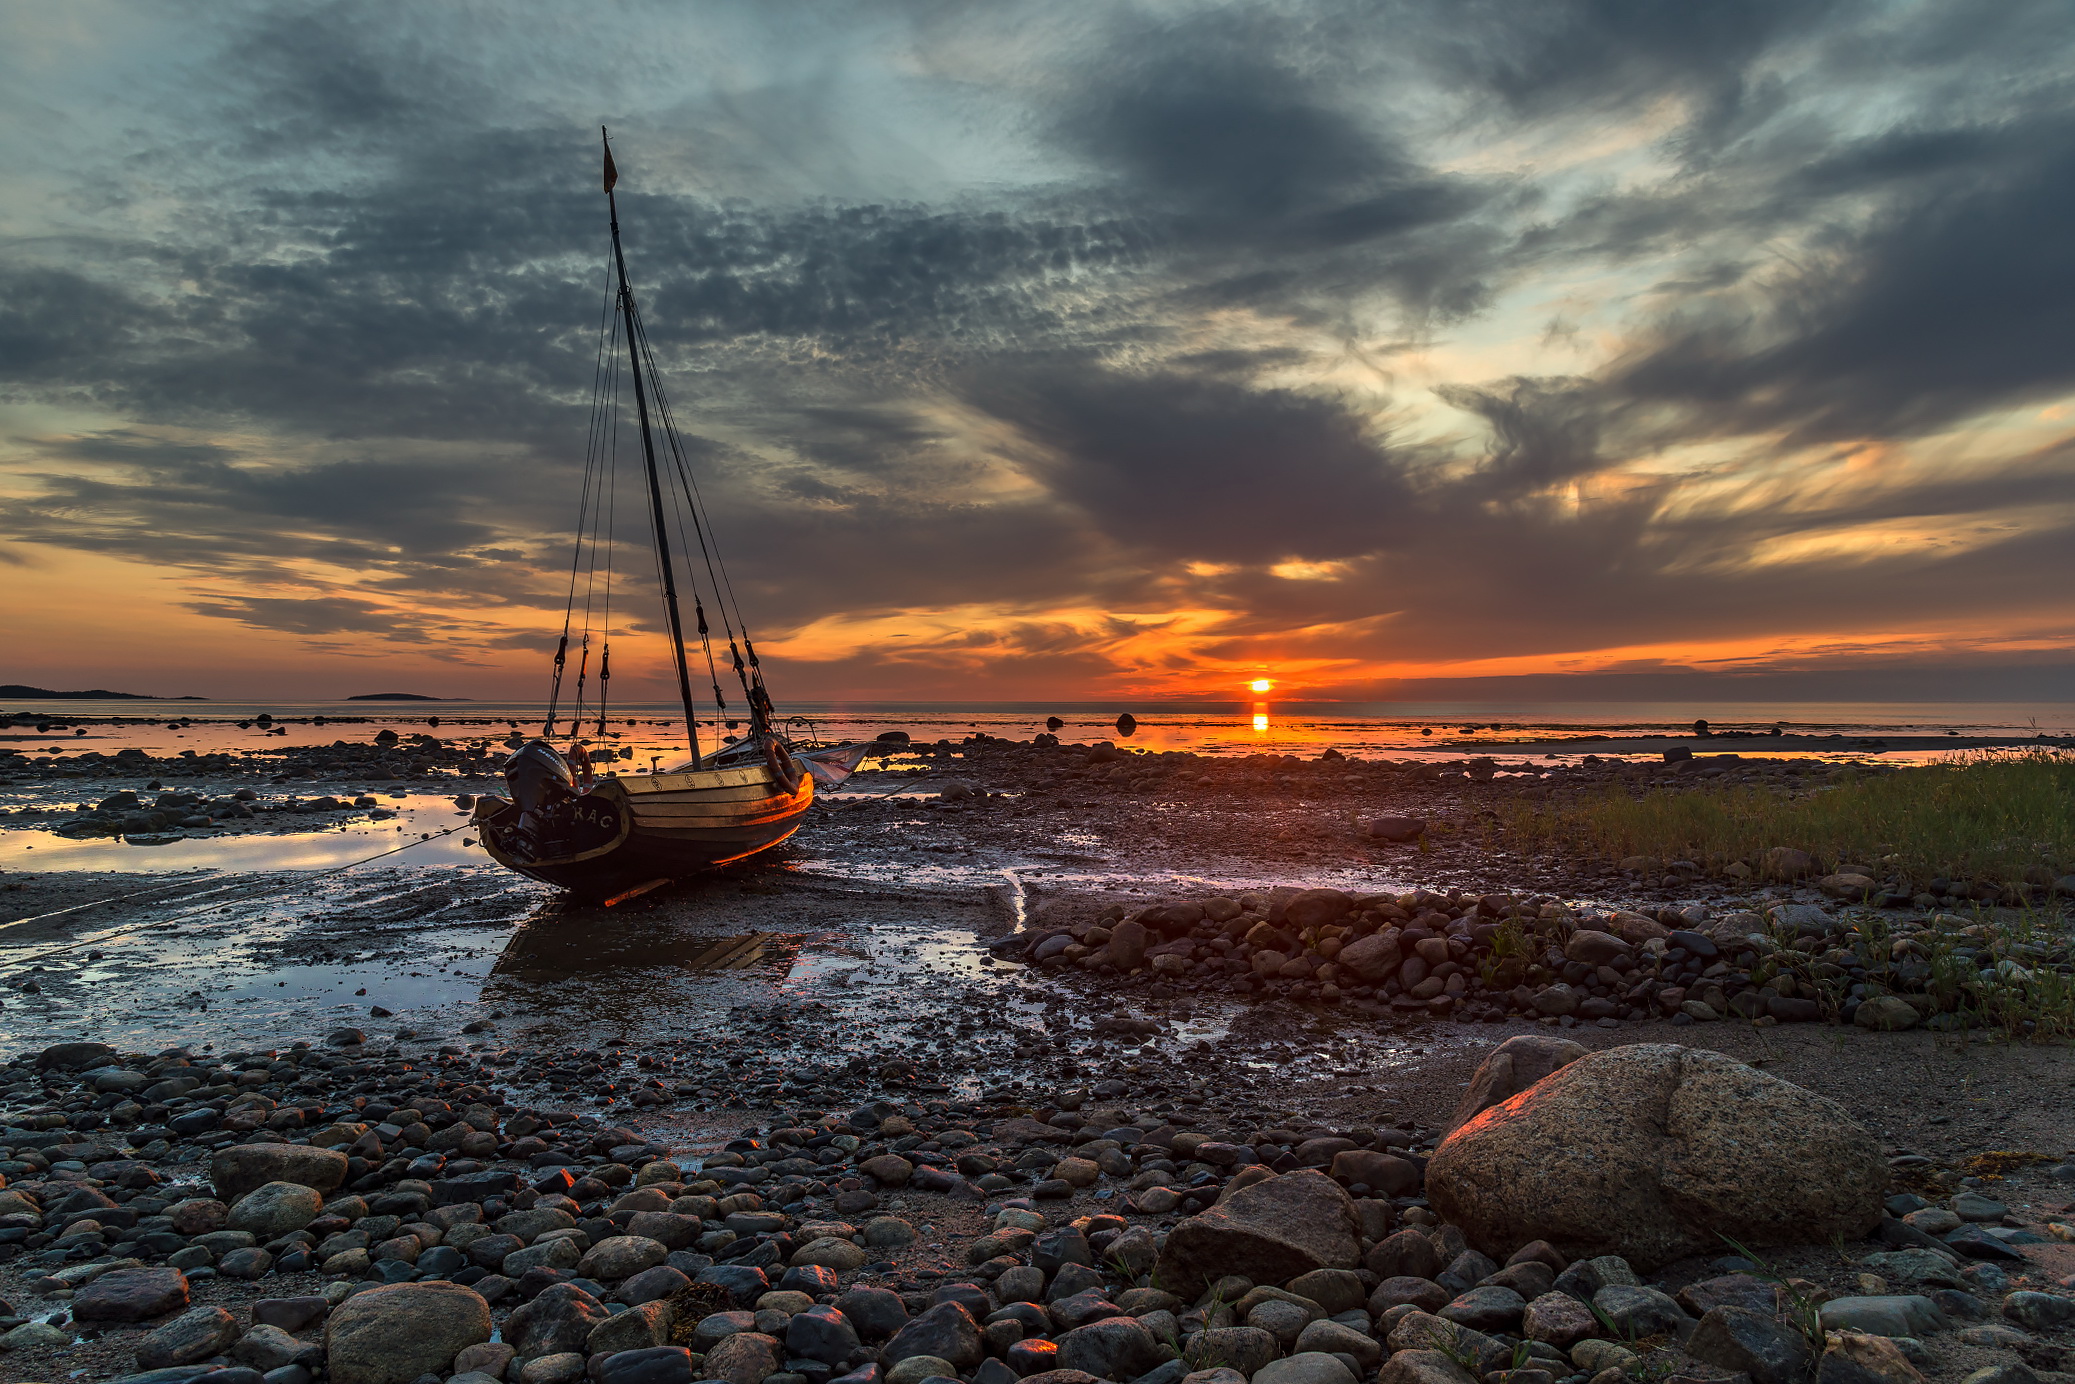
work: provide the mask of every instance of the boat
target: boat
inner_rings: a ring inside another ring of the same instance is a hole
[[[814,800],[817,783],[833,787],[856,768],[870,744],[801,744],[784,733],[677,428],[627,271],[615,193],[617,177],[609,135],[602,134],[610,244],[605,302],[601,309],[585,472],[561,638],[552,662],[547,717],[539,735],[519,743],[503,769],[510,796],[479,795],[472,816],[488,855],[515,871],[582,897],[618,902],[687,876],[769,850],[795,834]],[[614,504],[624,380],[631,388],[649,538],[691,757],[682,764],[642,772],[596,771],[596,764],[618,765],[625,751],[594,747],[586,734],[609,739],[608,697],[613,610]],[[689,595],[695,618],[693,629],[712,688],[714,744],[702,746],[680,591]],[[742,709],[734,712],[723,689],[724,667],[741,689]],[[577,657],[568,715],[561,712],[573,640]],[[598,656],[595,683],[590,672],[594,642]],[[708,598],[721,628],[708,620]]]

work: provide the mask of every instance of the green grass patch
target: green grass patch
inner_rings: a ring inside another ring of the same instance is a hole
[[[1952,763],[1846,777],[1833,785],[1798,794],[1760,786],[1658,789],[1638,795],[1616,788],[1576,802],[1540,808],[1518,801],[1499,809],[1499,831],[1516,844],[1615,861],[1632,856],[1690,860],[1712,870],[1740,861],[1762,875],[1766,851],[1777,846],[1807,851],[1824,868],[1855,862],[1920,883],[1938,876],[2007,886],[2038,885],[2075,870],[2075,756],[2058,749],[1983,752]]]

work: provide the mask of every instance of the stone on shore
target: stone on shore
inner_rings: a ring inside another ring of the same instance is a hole
[[[189,1282],[179,1268],[122,1268],[101,1274],[77,1292],[71,1303],[71,1315],[81,1321],[135,1322],[152,1320],[189,1307]]]
[[[224,1352],[239,1338],[240,1331],[236,1318],[221,1306],[201,1306],[190,1309],[147,1334],[136,1345],[136,1358],[140,1369],[151,1370],[192,1364]]]
[[[1477,1378],[1443,1351],[1426,1349],[1408,1349],[1394,1352],[1386,1362],[1377,1377],[1376,1384],[1478,1384]]]
[[[961,1369],[969,1369],[983,1358],[984,1350],[979,1327],[966,1307],[956,1302],[939,1302],[905,1324],[886,1345],[883,1356],[890,1364],[914,1356],[929,1356],[949,1361]]]
[[[1879,1222],[1890,1173],[1877,1141],[1835,1103],[1717,1053],[1664,1044],[1643,1044],[1586,1055],[1457,1129],[1438,1148],[1427,1169],[1426,1190],[1434,1209],[1478,1247],[1500,1258],[1530,1240],[1546,1240],[1571,1259],[1618,1253],[1647,1272],[1678,1258],[1716,1251],[1725,1235],[1753,1248],[1859,1238]]]
[[[1507,1100],[1587,1053],[1585,1046],[1572,1040],[1532,1034],[1508,1038],[1481,1061],[1447,1125],[1450,1130],[1460,1127],[1485,1110]]]
[[[1820,1322],[1826,1329],[1855,1331],[1873,1335],[1915,1338],[1950,1328],[1950,1320],[1930,1297],[1914,1294],[1840,1297],[1823,1303],[1818,1310]]]
[[[1253,1327],[1214,1327],[1198,1333],[1190,1339],[1187,1359],[1206,1368],[1211,1361],[1224,1365],[1250,1376],[1279,1355],[1279,1346],[1274,1336],[1266,1330]]]
[[[1565,1292],[1550,1291],[1528,1302],[1524,1311],[1522,1334],[1528,1339],[1543,1342],[1566,1352],[1580,1341],[1598,1335],[1602,1329],[1598,1320],[1585,1303]]]
[[[608,1354],[669,1344],[672,1311],[666,1303],[654,1301],[614,1313],[592,1330],[584,1346],[587,1355]]]
[[[1296,1352],[1269,1364],[1255,1374],[1253,1384],[1356,1384],[1356,1376],[1345,1364],[1333,1355],[1319,1351]]]
[[[583,1254],[577,1266],[579,1276],[606,1281],[619,1281],[662,1264],[670,1252],[660,1242],[636,1235],[617,1235],[603,1238]]]
[[[1303,1170],[1255,1183],[1174,1227],[1161,1251],[1156,1273],[1161,1285],[1187,1299],[1199,1296],[1212,1281],[1230,1274],[1240,1274],[1259,1284],[1279,1284],[1316,1269],[1354,1269],[1359,1255],[1359,1221],[1352,1201],[1339,1185],[1317,1171]]]
[[[1853,1021],[1857,1026],[1880,1031],[1900,1031],[1915,1027],[1922,1017],[1916,1008],[1900,997],[1891,995],[1880,995],[1863,1000],[1854,1011]]]
[[[262,1242],[300,1231],[320,1214],[323,1197],[314,1188],[293,1182],[270,1181],[242,1196],[230,1210],[226,1223],[228,1229],[249,1232]]]
[[[104,1043],[85,1041],[52,1044],[39,1052],[36,1065],[41,1068],[52,1068],[74,1070],[100,1066],[114,1058],[116,1050]]]
[[[461,1350],[490,1340],[492,1325],[489,1303],[472,1289],[451,1283],[427,1282],[379,1286],[357,1293],[335,1308],[326,1320],[325,1343],[328,1384],[410,1384],[424,1374],[443,1375]]]
[[[776,1338],[757,1332],[740,1332],[727,1337],[707,1352],[701,1368],[703,1377],[723,1381],[727,1384],[757,1384],[778,1370],[783,1358],[782,1348]]]
[[[608,1317],[602,1305],[589,1293],[569,1283],[554,1283],[513,1312],[501,1331],[504,1339],[514,1346],[522,1360],[583,1349],[591,1331]]]
[[[1417,839],[1425,833],[1428,825],[1423,819],[1398,815],[1386,815],[1369,820],[1366,827],[1368,835],[1374,839],[1396,842],[1404,842]]]
[[[1397,971],[1403,959],[1399,935],[1395,929],[1386,929],[1351,942],[1341,950],[1335,959],[1337,966],[1344,968],[1363,981],[1380,982]]]
[[[348,1155],[338,1150],[291,1144],[250,1144],[231,1146],[218,1151],[211,1161],[211,1181],[219,1196],[230,1203],[270,1182],[289,1182],[327,1194],[338,1188],[346,1178]]]
[[[1812,1354],[1805,1337],[1772,1315],[1734,1306],[1711,1308],[1685,1343],[1686,1353],[1703,1362],[1748,1375],[1754,1384],[1798,1384],[1807,1376]]]
[[[1150,1331],[1134,1317],[1113,1316],[1069,1330],[1058,1339],[1057,1367],[1084,1370],[1103,1380],[1133,1380],[1160,1365],[1164,1354]]]

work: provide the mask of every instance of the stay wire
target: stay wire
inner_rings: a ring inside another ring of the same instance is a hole
[[[602,626],[603,646],[599,679],[599,719],[598,732],[601,737],[606,734],[606,704],[608,691],[614,563],[616,558],[616,525],[617,429],[616,422],[613,435],[614,447],[604,471],[606,498],[604,585]],[[614,417],[617,418],[617,368],[615,368],[614,385]]]
[[[754,729],[769,730],[770,706],[746,620],[735,597],[724,561],[718,553],[717,536],[710,539],[703,509],[703,498],[681,443],[666,396],[659,399],[659,410],[664,420],[678,482],[674,490],[681,490],[687,499],[701,552],[705,561],[728,638],[732,668],[745,695]],[[735,627],[741,626],[741,646],[736,644]],[[743,655],[743,647],[750,653],[746,664]]]
[[[753,721],[760,723],[767,719],[756,694],[762,685],[760,670],[753,675],[750,670],[756,667],[753,644],[715,541],[709,541],[708,526],[704,521],[704,502],[684,452],[674,416],[661,382],[645,327],[637,316],[635,326],[640,352],[648,367],[656,395],[657,410],[670,451],[679,489],[684,493],[692,518],[693,529],[713,587],[732,656],[733,668],[749,702]],[[742,641],[751,651],[747,666],[735,639],[735,626],[742,626]]]
[[[678,531],[679,547],[687,556],[685,583],[694,603],[702,651],[707,663],[717,709],[725,717],[728,705],[720,690],[703,600],[689,557],[693,537],[698,535],[703,542],[696,509],[692,509],[692,528],[687,531],[685,514],[690,500],[679,485],[670,486],[670,510]],[[635,340],[638,344],[640,361],[646,366],[650,387],[659,404],[657,418],[672,456],[674,468],[682,470],[681,448],[673,418],[661,406],[661,380],[637,304],[633,311]]]
[[[704,519],[704,501],[684,451],[672,408],[657,378],[657,403],[671,450],[674,468],[691,506],[700,549],[721,609],[724,627],[732,643],[735,626],[740,626],[745,640],[749,638],[747,623],[734,596],[725,565],[718,552],[717,537],[710,537]],[[637,322],[641,335],[641,348],[654,378],[657,374],[652,347],[643,324]],[[730,607],[734,618],[730,624]]]
[[[606,416],[615,422],[601,446],[601,459],[594,491],[585,498],[591,517],[589,537],[591,560],[587,573],[582,648],[577,696],[569,735],[573,743],[583,732],[592,637],[597,623],[601,562],[600,530],[607,524],[603,494],[616,465],[616,421],[618,408],[619,366],[618,355],[619,323],[616,313],[611,320],[608,360]],[[608,590],[610,579],[609,547],[603,564]],[[605,668],[601,661],[601,678]]]
[[[599,556],[596,527],[602,520],[602,507],[593,501],[594,487],[603,483],[587,470],[585,492],[582,503],[583,513],[589,516],[578,536],[579,552],[588,539],[590,559],[585,576],[584,610],[579,668],[569,734],[572,741],[581,736],[586,707],[592,632],[597,589]],[[610,325],[608,342],[606,384],[608,408],[616,395],[617,351],[611,349],[618,341],[618,325],[616,317]],[[601,470],[605,463],[601,454]]]
[[[603,302],[594,363],[594,377],[587,428],[584,475],[579,514],[565,603],[565,621],[552,667],[550,700],[543,735],[552,735],[558,712],[569,636],[574,609],[576,581],[584,550],[585,509],[588,505],[599,452],[598,446],[602,424],[602,379],[612,358],[606,336],[608,326],[613,320],[608,262],[608,286]]]

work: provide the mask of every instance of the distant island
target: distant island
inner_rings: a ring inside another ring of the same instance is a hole
[[[97,689],[90,690],[60,691],[21,685],[0,685],[0,699],[17,700],[151,700],[203,701],[208,699],[197,696],[185,696],[170,698]]]
[[[397,701],[430,702],[465,701],[471,699],[461,698],[445,698],[397,692],[374,694],[363,694],[345,698],[352,701]]]

